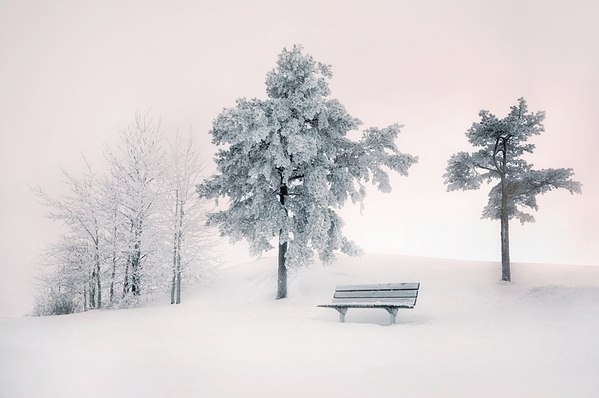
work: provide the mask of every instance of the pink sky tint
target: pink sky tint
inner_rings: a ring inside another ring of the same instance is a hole
[[[31,307],[32,285],[44,244],[54,239],[58,228],[42,217],[44,212],[28,189],[28,184],[59,194],[61,190],[60,167],[73,172],[80,170],[82,153],[101,168],[104,145],[115,142],[119,130],[130,124],[136,111],[150,110],[171,130],[192,128],[209,161],[214,151],[208,134],[213,118],[240,97],[265,97],[264,79],[283,47],[298,43],[319,61],[333,65],[332,93],[368,128],[398,122],[405,125],[398,141],[401,150],[421,157],[407,178],[392,177],[394,191],[388,196],[370,189],[362,216],[357,206],[344,209],[346,233],[367,251],[453,258],[499,260],[499,225],[479,218],[486,201],[486,191],[446,193],[441,177],[450,154],[469,149],[464,134],[483,107],[502,117],[524,95],[531,110],[546,110],[545,134],[534,139],[538,149],[530,160],[538,167],[572,167],[583,184],[583,196],[552,191],[540,199],[536,223],[523,226],[512,222],[512,260],[521,261],[599,265],[599,183],[596,176],[599,162],[595,154],[599,143],[594,114],[599,103],[599,24],[599,2],[578,0],[566,2],[528,1],[318,1],[286,2],[270,1],[173,2],[161,1],[87,2],[3,1],[0,5],[0,166],[0,315],[26,313]],[[232,248],[235,258],[247,258],[244,244]]]

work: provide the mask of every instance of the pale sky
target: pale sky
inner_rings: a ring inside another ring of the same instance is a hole
[[[599,99],[599,1],[400,1],[162,1],[0,1],[0,304],[0,316],[23,314],[31,310],[34,278],[38,271],[43,247],[56,238],[56,230],[27,186],[40,186],[53,194],[61,194],[61,167],[75,174],[82,169],[82,154],[101,169],[104,146],[117,142],[118,131],[131,123],[136,112],[150,110],[170,130],[186,130],[191,126],[209,163],[214,152],[208,132],[217,113],[241,97],[265,97],[265,74],[274,66],[281,49],[299,44],[318,61],[333,65],[332,96],[341,100],[351,115],[362,119],[364,127],[382,127],[397,122],[405,126],[397,142],[401,150],[420,157],[407,178],[393,176],[393,193],[381,195],[371,186],[363,213],[351,205],[343,211],[346,234],[370,253],[383,252],[420,256],[499,261],[499,223],[479,219],[489,190],[447,193],[441,179],[448,158],[455,152],[469,149],[464,133],[484,107],[502,118],[522,95],[532,111],[546,110],[545,133],[533,141],[538,147],[529,160],[537,167],[572,167],[583,186],[583,196],[554,191],[540,197],[536,224],[511,223],[511,251],[512,261],[599,265],[599,193],[597,148],[599,144],[595,117]],[[237,244],[230,250],[235,261],[247,258],[246,246]]]

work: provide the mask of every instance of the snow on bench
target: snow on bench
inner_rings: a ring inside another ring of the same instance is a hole
[[[334,308],[339,312],[340,322],[345,322],[345,314],[349,308],[381,308],[386,310],[390,315],[390,324],[396,323],[396,315],[399,308],[413,309],[416,304],[420,283],[388,283],[386,284],[375,284],[353,285],[340,286],[336,287],[332,302],[331,304],[318,305],[318,307]]]

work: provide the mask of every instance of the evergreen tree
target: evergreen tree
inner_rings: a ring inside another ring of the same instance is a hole
[[[534,217],[524,209],[538,210],[536,196],[558,188],[566,189],[571,193],[581,193],[581,184],[571,179],[574,173],[570,168],[533,170],[533,165],[524,160],[521,156],[534,151],[535,145],[527,142],[529,138],[544,131],[543,121],[545,117],[545,112],[529,113],[526,101],[521,97],[516,106],[512,106],[509,114],[501,120],[486,110],[479,111],[480,121],[473,124],[466,134],[470,144],[481,149],[475,152],[460,152],[450,157],[444,176],[448,191],[479,189],[484,182],[498,181],[490,190],[488,203],[483,212],[483,218],[500,219],[501,235],[502,280],[511,281],[509,249],[509,220],[516,217],[521,223],[534,222]]]
[[[301,47],[295,45],[291,51],[284,49],[279,56],[276,68],[268,73],[266,79],[267,100],[239,98],[234,108],[224,110],[215,120],[211,132],[214,144],[221,147],[216,156],[218,172],[198,187],[199,195],[209,198],[228,197],[228,208],[210,214],[209,222],[219,227],[222,234],[230,236],[232,240],[247,239],[254,254],[258,254],[273,248],[273,238],[278,237],[279,260],[277,298],[287,297],[287,267],[304,265],[312,260],[315,252],[324,262],[333,261],[335,250],[355,256],[360,250],[341,233],[343,222],[335,210],[344,205],[349,198],[353,203],[362,202],[365,196],[364,182],[372,181],[383,193],[391,190],[387,169],[406,175],[410,166],[418,161],[416,157],[400,152],[394,142],[400,130],[400,125],[366,129],[360,141],[352,141],[346,135],[359,127],[361,121],[349,115],[338,100],[329,98],[330,90],[327,82],[332,76],[330,66],[315,62],[311,56],[303,54]]]

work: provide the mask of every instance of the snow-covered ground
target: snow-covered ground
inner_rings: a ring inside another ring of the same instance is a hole
[[[0,398],[28,397],[361,397],[599,397],[599,267],[513,264],[513,284],[499,283],[499,264],[380,255],[369,255],[359,258],[342,257],[331,267],[314,266],[291,275],[289,299],[274,302],[276,259],[269,258],[224,269],[218,280],[210,286],[187,294],[181,306],[154,305],[128,310],[91,312],[61,317],[0,319]],[[348,310],[345,324],[339,323],[336,311],[315,306],[330,302],[335,285],[370,282],[422,282],[416,309],[399,311],[397,325],[388,326],[388,314],[383,310]]]

